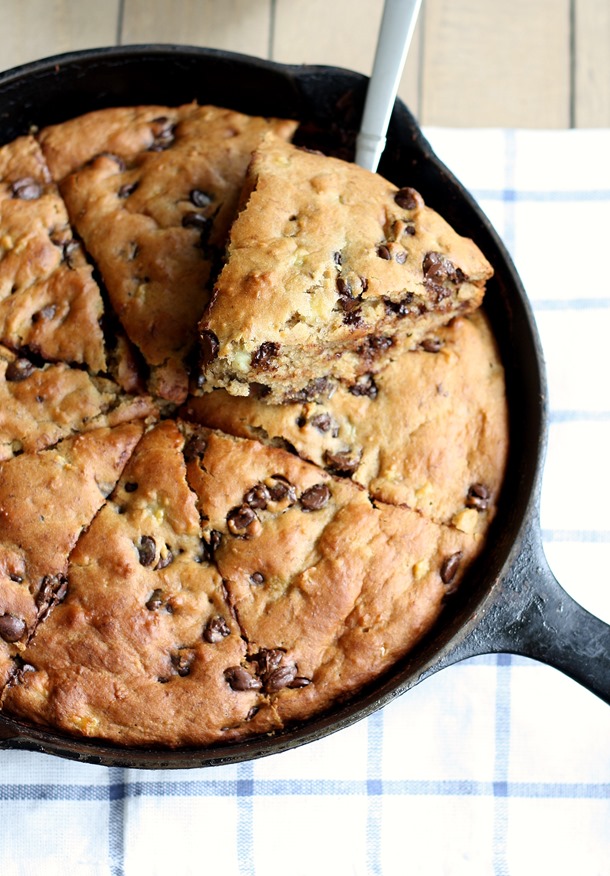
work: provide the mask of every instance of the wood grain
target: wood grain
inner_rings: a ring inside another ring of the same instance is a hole
[[[570,123],[570,0],[459,0],[424,0],[424,41],[422,63],[422,94],[421,121],[427,125],[529,127],[536,128],[567,127]]]
[[[124,0],[124,9],[120,39],[123,44],[155,42],[194,45],[233,51],[263,57],[268,57],[270,33],[271,0],[187,0]]]
[[[574,113],[573,124],[577,127],[610,127],[610,3],[597,0],[575,0],[574,33]]]
[[[423,125],[467,127],[610,127],[610,0],[425,0],[398,93]],[[2,39],[0,43],[0,71],[48,55],[94,46],[153,42],[189,44],[229,50],[290,63],[327,64],[349,68],[370,75],[384,0],[149,0],[2,0]]]
[[[70,2],[66,0],[4,0],[1,4],[2,21],[1,28],[0,69],[5,70],[24,63],[64,52],[97,46],[114,45],[116,40],[119,5],[119,0]]]

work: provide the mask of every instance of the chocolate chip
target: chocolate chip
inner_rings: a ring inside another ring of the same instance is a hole
[[[136,482],[129,482],[125,483],[124,488],[126,492],[131,493],[137,490],[138,488],[138,483]]]
[[[34,313],[32,317],[32,322],[37,323],[41,321],[48,321],[54,318],[56,311],[56,306],[53,304],[49,304],[44,307],[40,310]]]
[[[204,456],[207,446],[207,441],[202,435],[192,435],[186,442],[183,453],[186,463],[191,462]]]
[[[251,582],[256,585],[262,585],[265,581],[264,575],[259,572],[254,572],[250,577]]]
[[[440,253],[436,252],[429,252],[425,254],[422,265],[425,280],[434,283],[441,283],[447,280],[455,284],[460,284],[466,279],[466,275],[450,261],[447,257]]]
[[[210,218],[201,213],[193,212],[187,212],[182,218],[182,226],[185,228],[192,228],[202,231],[200,230],[206,229],[211,222]]]
[[[329,432],[333,424],[331,416],[327,413],[323,413],[315,416],[310,420],[311,425],[315,428],[322,433]]]
[[[284,656],[284,651],[276,648],[268,649],[264,648],[247,658],[249,662],[256,664],[257,670],[257,674],[263,678],[280,666]]]
[[[376,355],[386,352],[393,344],[393,340],[391,337],[383,336],[371,336],[366,339],[365,345],[358,351],[363,355]]]
[[[247,530],[256,519],[256,515],[253,509],[245,503],[230,510],[227,516],[227,526],[230,533],[235,536],[239,537],[243,537],[247,534]]]
[[[13,197],[24,200],[35,200],[41,197],[43,190],[42,185],[34,179],[29,177],[22,178],[14,182],[11,187]]]
[[[351,476],[357,469],[360,463],[360,456],[354,456],[348,451],[333,453],[328,450],[324,452],[324,464],[335,474],[346,477]]]
[[[138,548],[139,560],[140,564],[145,567],[151,566],[155,560],[156,552],[156,542],[151,536],[143,535],[140,540],[140,544]]]
[[[203,632],[203,638],[205,642],[212,644],[220,642],[221,640],[230,635],[230,629],[225,620],[222,616],[214,616],[208,621]]]
[[[348,279],[340,276],[336,280],[336,287],[338,291],[341,296],[349,297],[353,297],[353,292],[351,284]]]
[[[156,152],[165,150],[173,143],[175,126],[167,117],[160,117],[152,121],[153,126],[152,131],[155,138],[148,151]]]
[[[374,379],[370,373],[360,378],[356,383],[349,387],[349,392],[353,395],[359,397],[367,397],[371,399],[375,399],[378,393],[378,388]]]
[[[264,342],[253,355],[251,361],[252,367],[260,370],[264,370],[268,369],[271,361],[278,354],[280,346],[277,342]]]
[[[451,585],[455,578],[459,568],[463,555],[461,551],[458,551],[445,559],[441,567],[440,576],[441,574],[441,579],[445,585]]]
[[[296,492],[295,488],[286,478],[278,474],[274,474],[267,482],[267,487],[269,495],[269,501],[276,503],[287,503],[288,507],[296,502]]]
[[[173,562],[174,558],[173,552],[172,552],[170,547],[167,544],[165,553],[161,555],[157,564],[155,567],[155,570],[161,570],[169,566]]]
[[[394,200],[397,205],[403,209],[412,210],[416,209],[418,205],[418,193],[413,189],[409,187],[403,187],[394,196]]]
[[[296,677],[296,666],[293,664],[286,664],[270,672],[266,677],[264,686],[266,692],[275,692],[290,685]]]
[[[64,575],[46,575],[42,580],[40,589],[36,597],[36,605],[38,609],[38,620],[42,621],[47,618],[53,608],[62,602],[66,596],[68,591],[68,582]]]
[[[320,510],[326,506],[331,497],[331,492],[328,486],[322,482],[307,489],[300,497],[300,503],[303,510],[308,512]]]
[[[188,197],[193,205],[199,208],[204,208],[210,205],[213,199],[213,197],[204,191],[199,189],[192,189]]]
[[[151,595],[145,604],[147,609],[151,611],[155,611],[163,607],[165,603],[162,589],[157,589],[153,590]]]
[[[203,330],[200,338],[201,348],[201,356],[203,365],[209,365],[217,358],[219,350],[219,340],[215,333],[209,330]]]
[[[19,575],[14,573],[10,573],[9,576],[10,580],[16,583],[22,583],[23,581],[23,577]]]
[[[341,252],[337,251],[333,253],[333,260],[335,265],[340,266],[342,265],[342,256]]]
[[[355,311],[360,311],[361,304],[359,299],[350,297],[339,297],[339,304],[344,311],[349,314]]]
[[[26,629],[26,624],[24,620],[10,613],[0,615],[0,638],[9,643],[17,642],[22,636]]]
[[[244,503],[255,509],[266,509],[270,496],[269,491],[264,484],[258,484],[254,487],[245,493],[243,499]]]
[[[309,402],[319,400],[321,397],[328,396],[334,385],[329,378],[321,377],[310,381],[306,386],[292,394],[285,396],[283,400],[284,403]]]
[[[412,314],[422,313],[426,308],[422,305],[413,303],[415,295],[410,291],[404,298],[399,301],[395,301],[385,298],[384,301],[387,313],[395,316],[400,319]]]
[[[428,338],[423,340],[421,344],[421,348],[425,351],[429,353],[437,353],[441,350],[444,345],[444,343],[441,339],[437,338]]]
[[[381,244],[377,249],[377,255],[381,258],[385,260],[391,260],[392,257],[389,248],[385,245]]]
[[[5,375],[7,381],[14,382],[19,382],[25,380],[34,372],[35,368],[29,360],[24,358],[18,358],[8,364]]]
[[[403,264],[406,262],[407,258],[407,252],[404,250],[399,250],[398,252],[397,250],[395,257],[395,261],[399,264]]]
[[[288,688],[295,689],[302,688],[309,685],[311,683],[311,679],[303,676],[295,676],[295,678],[289,683]]]
[[[118,197],[122,199],[126,199],[136,190],[138,186],[138,182],[133,182],[121,186],[118,192]]]
[[[260,690],[262,686],[260,679],[251,674],[248,670],[240,666],[228,667],[224,672],[224,677],[232,690],[237,691]]]
[[[211,530],[209,537],[209,548],[212,554],[213,555],[220,546],[222,539],[222,533],[217,530]]]
[[[484,485],[480,483],[475,483],[469,488],[466,501],[466,506],[481,511],[486,511],[489,505],[490,495],[488,488]]]
[[[196,655],[191,651],[180,651],[171,655],[170,658],[174,669],[177,674],[182,677],[187,677],[190,673],[192,664]]]

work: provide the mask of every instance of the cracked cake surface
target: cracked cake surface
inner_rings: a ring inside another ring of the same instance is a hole
[[[337,379],[352,380],[366,371],[379,369],[399,340],[415,347],[426,335],[455,316],[473,311],[481,304],[486,281],[492,274],[491,267],[473,242],[459,235],[410,188],[400,189],[380,176],[345,161],[305,150],[268,135],[253,154],[242,198],[242,209],[231,228],[227,259],[201,324],[203,390],[221,387],[235,395],[247,395],[260,386],[267,401],[312,400],[327,393]]]
[[[273,129],[278,135],[291,136],[296,123],[248,116],[218,107],[192,105],[163,110],[158,107],[136,109],[137,121],[116,110],[102,110],[65,130],[56,128],[41,140],[61,181],[60,186],[71,220],[101,274],[113,307],[131,341],[136,345],[150,369],[149,391],[173,402],[183,401],[188,391],[188,359],[197,338],[196,325],[209,298],[210,277],[221,254],[252,151],[265,132]],[[76,153],[65,166],[53,160],[61,147],[57,141],[72,136],[82,141],[90,127],[94,129],[90,151]],[[79,167],[72,166],[83,158],[88,159]]]
[[[504,375],[489,324],[478,309],[491,269],[474,244],[458,236],[411,188],[401,188],[344,162],[289,146],[297,122],[247,116],[221,107],[191,105],[101,109],[0,146],[0,713],[62,733],[136,747],[213,746],[284,731],[349,699],[384,674],[426,635],[484,547],[501,489],[508,435]]]
[[[293,449],[305,459],[365,487],[374,498],[393,504],[405,504],[439,522],[452,523],[464,530],[486,530],[499,493],[507,455],[507,413],[504,386],[504,373],[488,323],[480,312],[439,329],[416,350],[394,348],[393,357],[376,375],[368,374],[350,384],[339,383],[329,399],[273,405],[254,397],[233,397],[221,389],[190,400],[183,415],[203,425]]]
[[[51,176],[38,144],[32,136],[24,136],[0,148],[0,342],[13,349],[28,348],[45,359],[87,365],[93,372],[104,370],[106,364],[102,331],[99,324],[103,308],[100,291],[79,242],[74,237],[64,203]]]

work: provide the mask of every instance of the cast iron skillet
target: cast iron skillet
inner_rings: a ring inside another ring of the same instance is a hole
[[[378,171],[399,186],[413,186],[463,234],[474,239],[495,267],[495,277],[489,285],[485,303],[505,364],[512,425],[509,467],[498,511],[486,548],[455,597],[447,604],[440,620],[423,642],[380,681],[332,712],[275,736],[232,745],[171,751],[155,749],[123,749],[104,743],[73,738],[0,716],[0,746],[39,751],[93,763],[142,768],[185,768],[237,762],[279,752],[337,731],[366,716],[437,671],[470,656],[502,652],[525,655],[558,668],[610,704],[610,627],[584,610],[562,590],[549,569],[542,551],[539,521],[539,491],[547,428],[545,375],[541,347],[523,287],[503,244],[469,195],[432,152],[409,111],[399,101],[391,118],[387,147]],[[368,79],[338,68],[286,66],[219,51],[177,46],[133,46],[77,52],[33,63],[0,75],[0,144],[39,127],[103,107],[149,103],[175,105],[195,99],[254,114],[293,117],[302,120],[300,142],[351,159]]]

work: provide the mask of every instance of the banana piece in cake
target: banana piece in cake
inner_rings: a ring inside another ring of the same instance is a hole
[[[191,353],[197,337],[197,323],[209,298],[210,277],[222,253],[251,153],[265,132],[274,131],[279,136],[291,137],[297,123],[248,116],[218,107],[190,105],[174,108],[138,108],[134,110],[104,110],[41,133],[41,142],[52,168],[62,180],[60,187],[73,223],[102,276],[111,303],[131,341],[137,346],[150,370],[149,391],[172,402],[182,402],[187,395]],[[69,158],[61,162],[62,144],[87,139],[92,130],[91,146],[99,151],[90,156],[91,149],[66,145]],[[74,164],[85,158],[89,161],[74,170]]]
[[[111,429],[103,428],[67,439],[53,448],[36,453],[25,453],[0,463],[0,684],[19,676],[25,670],[21,655],[37,624],[64,598],[67,587],[66,575],[69,556],[83,530],[87,528],[117,481],[126,462],[142,434],[143,425],[130,423]]]
[[[437,213],[425,206],[421,196],[411,188],[400,189],[383,178],[348,162],[300,149],[269,135],[254,153],[242,197],[243,207],[231,229],[227,260],[216,285],[214,295],[200,325],[203,389],[224,388],[234,396],[260,392],[269,402],[310,401],[329,393],[335,380],[353,381],[366,372],[379,369],[397,343],[413,346],[455,316],[469,313],[480,305],[492,269],[474,243],[458,235]]]
[[[94,373],[105,369],[103,334],[99,324],[103,309],[100,292],[79,243],[74,239],[64,204],[51,178],[39,146],[33,137],[25,135],[0,149],[0,342],[15,350],[26,348],[46,359],[87,365]]]
[[[392,504],[404,504],[438,522],[450,523],[469,531],[485,531],[494,513],[506,462],[508,429],[503,368],[486,318],[480,311],[467,318],[458,318],[446,327],[441,327],[416,350],[400,350],[400,343],[394,347],[393,358],[378,374],[368,374],[349,385],[338,384],[332,397],[318,402],[297,402],[274,406],[254,397],[233,397],[222,389],[189,400],[182,413],[187,419],[236,435],[294,449],[300,456],[340,476],[350,478],[367,489],[374,498]]]

